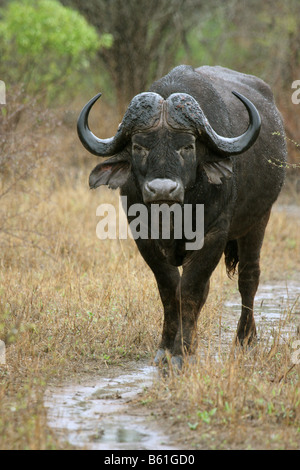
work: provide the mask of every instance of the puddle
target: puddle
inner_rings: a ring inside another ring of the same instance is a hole
[[[134,363],[134,370],[125,372],[119,369],[114,371],[114,376],[94,378],[90,383],[75,384],[49,389],[46,394],[45,405],[48,409],[48,425],[56,431],[57,435],[77,448],[84,448],[92,450],[163,450],[175,448],[168,444],[168,439],[156,425],[151,416],[142,415],[141,412],[131,407],[129,412],[128,401],[138,396],[141,391],[152,383],[157,373],[157,369],[146,364]]]
[[[158,376],[158,369],[142,362],[126,364],[126,370],[119,368],[112,368],[105,370],[105,376],[94,377],[89,380],[85,378],[79,379],[84,383],[75,383],[59,387],[52,387],[46,392],[45,405],[48,409],[48,425],[55,430],[62,442],[68,442],[77,448],[84,448],[92,450],[159,450],[175,449],[170,443],[171,439],[163,433],[151,415],[147,414],[141,407],[128,406],[129,401],[138,397],[145,387],[149,387]],[[296,336],[297,327],[300,321],[300,285],[294,282],[290,282],[286,285],[279,283],[260,285],[255,302],[255,316],[259,337],[269,338],[276,334],[280,327],[280,337],[284,339],[284,335]],[[240,313],[240,298],[238,292],[231,301],[224,302],[225,315],[222,319],[222,351],[226,353],[226,349],[232,341]]]
[[[282,328],[281,333],[286,335],[296,333],[300,322],[300,284],[290,280],[287,284],[279,283],[265,284],[261,284],[258,289],[255,299],[254,310],[254,316],[259,332],[272,335],[272,329],[275,334],[279,327]],[[233,300],[227,301],[223,304],[227,308],[239,318],[241,307],[241,301],[238,293]]]

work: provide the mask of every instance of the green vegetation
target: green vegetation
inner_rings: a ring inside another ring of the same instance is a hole
[[[110,47],[112,43],[112,38],[110,34],[99,35],[95,29],[76,11],[63,6],[56,0],[26,0],[10,2],[2,11],[0,23],[0,38],[1,74],[8,85],[21,83],[28,93],[34,94],[44,92],[53,96],[58,94],[66,87],[70,87],[77,72],[88,68],[97,51],[103,47]]]

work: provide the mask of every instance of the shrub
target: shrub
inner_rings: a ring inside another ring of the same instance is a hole
[[[99,48],[111,46],[112,38],[109,34],[99,35],[93,27],[77,12],[67,7],[62,6],[57,0],[29,0],[21,1],[15,0],[7,5],[1,12],[0,27],[0,54],[1,58],[0,75],[7,85],[18,83],[22,83],[28,93],[35,93],[42,90],[48,95],[53,95],[62,91],[65,85],[72,82],[72,78],[77,71],[87,67]]]

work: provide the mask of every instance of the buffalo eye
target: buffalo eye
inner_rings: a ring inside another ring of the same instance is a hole
[[[193,144],[189,144],[187,145],[182,147],[181,146],[180,153],[186,154],[184,153],[190,152],[195,150],[195,145]]]
[[[139,153],[143,151],[146,151],[146,149],[140,145],[135,143],[134,143],[132,147],[133,151]]]
[[[140,145],[135,143],[133,143],[132,147],[132,151],[136,154],[143,158],[147,156],[148,152],[149,151]]]

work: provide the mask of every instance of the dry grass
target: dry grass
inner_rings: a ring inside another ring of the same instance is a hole
[[[209,297],[201,315],[198,326],[199,347],[197,363],[187,366],[181,375],[172,374],[162,378],[153,389],[146,393],[142,400],[164,422],[168,432],[191,449],[299,449],[300,435],[300,366],[293,363],[291,356],[294,351],[293,342],[300,339],[300,309],[299,298],[283,305],[280,319],[274,324],[260,323],[258,329],[260,339],[256,346],[245,353],[235,347],[235,330],[239,315],[224,306],[225,301],[237,295],[237,283],[227,279],[224,267],[220,264],[214,274]],[[275,209],[267,230],[262,255],[262,283],[277,281],[285,282],[288,290],[289,281],[298,281],[299,277],[300,258],[299,211],[295,214]]]
[[[0,245],[2,249],[0,260],[0,337],[6,344],[6,365],[0,367],[0,449],[42,449],[61,448],[55,436],[47,427],[43,396],[47,383],[87,369],[92,372],[126,359],[151,358],[158,344],[162,324],[161,305],[153,276],[138,253],[133,241],[98,240],[96,236],[96,207],[102,202],[118,203],[118,196],[111,191],[90,192],[87,187],[88,172],[93,166],[93,159],[88,157],[88,168],[83,162],[81,149],[72,130],[66,139],[66,128],[60,128],[46,160],[30,172],[22,182],[22,188],[15,184],[1,201],[1,212],[15,216],[9,219],[11,232],[0,231]],[[199,324],[200,354],[201,360],[178,377],[166,377],[143,398],[161,416],[164,409],[164,421],[197,447],[266,448],[295,448],[299,441],[299,366],[290,370],[290,344],[263,343],[250,355],[233,354],[231,347],[232,334],[223,343],[221,316],[224,301],[236,292],[236,283],[227,280],[223,264],[215,273],[211,293]],[[263,279],[288,279],[300,271],[299,228],[291,215],[277,212],[273,215],[267,232],[263,255]],[[219,351],[218,360],[214,354]]]
[[[190,448],[229,449],[299,449],[300,413],[299,370],[291,370],[290,348],[286,345],[272,350],[258,347],[252,354],[224,354],[217,358],[209,357],[188,368],[180,377],[169,377],[145,398],[159,416],[162,412],[170,433],[172,433]]]

